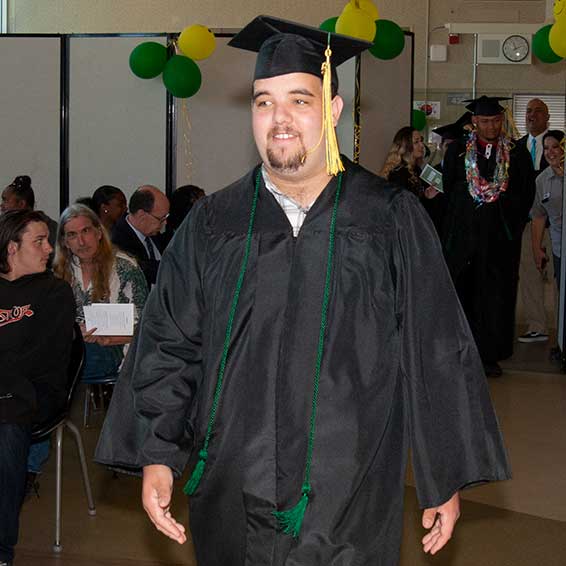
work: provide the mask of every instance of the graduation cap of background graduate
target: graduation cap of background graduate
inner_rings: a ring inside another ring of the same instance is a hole
[[[464,126],[471,123],[472,112],[465,112],[456,122],[439,127],[431,130],[438,135],[443,139],[457,139],[463,135],[466,131]]]
[[[505,111],[505,107],[501,106],[498,102],[511,99],[508,97],[489,97],[484,95],[478,98],[464,101],[470,103],[465,106],[473,115],[492,116],[499,114]]]
[[[449,124],[435,128],[436,129],[431,130],[438,135],[443,139],[450,139],[452,140],[457,139],[463,135],[464,131],[463,127],[455,123],[451,123],[453,124]]]
[[[468,111],[467,111],[454,123],[456,124],[463,128],[465,128],[465,126],[471,126],[472,124],[472,113]]]
[[[254,75],[254,80],[271,78],[292,73],[308,73],[323,79],[323,133],[326,133],[326,147],[327,169],[329,173],[334,175],[343,170],[339,155],[331,108],[332,92],[337,93],[338,81],[335,67],[370,47],[372,44],[355,38],[327,32],[313,27],[294,22],[268,16],[258,16],[241,30],[228,44],[233,47],[253,51],[258,53]]]

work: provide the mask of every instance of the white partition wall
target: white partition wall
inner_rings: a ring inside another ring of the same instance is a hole
[[[362,54],[360,77],[360,164],[375,173],[380,171],[395,134],[400,128],[411,124],[413,47],[414,36],[406,33],[404,51],[394,60],[381,60],[366,52]]]
[[[133,48],[145,41],[155,41],[166,44],[166,37],[78,37],[70,37],[69,44],[69,198],[71,203],[78,197],[91,195],[98,186],[108,184],[120,187],[129,196],[140,184],[153,184],[165,191],[166,165],[166,91],[160,77],[144,81],[133,75],[129,68],[129,56]]]
[[[218,33],[216,52],[208,59],[199,62],[202,74],[202,87],[195,96],[185,101],[174,100],[174,128],[168,130],[167,94],[160,77],[145,81],[134,76],[129,69],[129,56],[135,45],[150,40],[166,44],[167,36],[0,36],[0,69],[2,76],[0,95],[0,138],[3,150],[0,154],[0,189],[21,173],[30,175],[37,198],[37,206],[56,219],[61,204],[90,194],[101,184],[110,184],[122,188],[128,197],[140,184],[153,184],[165,190],[167,181],[174,187],[189,183],[201,185],[207,193],[220,189],[238,178],[259,161],[251,129],[250,103],[255,54],[227,46],[231,35]],[[409,122],[412,93],[412,35],[408,35],[405,51],[394,61],[380,61],[367,54],[362,55],[360,78],[360,163],[378,172],[395,130]],[[346,104],[337,130],[341,151],[349,157],[353,156],[355,121],[356,61],[350,61],[339,67],[340,91]]]
[[[253,73],[256,57],[255,53],[233,48],[227,45],[232,37],[218,34],[215,52],[208,59],[198,62],[202,75],[202,86],[197,94],[186,100],[176,100],[177,129],[177,152],[176,186],[192,183],[203,188],[207,194],[221,189],[244,174],[260,160],[254,144],[251,126],[250,105]]]
[[[0,93],[0,191],[18,175],[30,175],[36,197],[36,209],[43,210],[50,216],[56,219],[59,215],[60,175],[60,102],[61,98],[60,79],[61,37],[31,37],[3,36],[0,42],[0,74],[2,78]]]

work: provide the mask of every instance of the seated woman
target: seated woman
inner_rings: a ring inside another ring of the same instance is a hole
[[[35,206],[35,195],[31,183],[31,178],[25,174],[17,177],[2,191],[0,207],[0,212],[7,212],[11,210],[34,210]],[[46,220],[49,231],[49,243],[54,249],[55,245],[57,230],[57,223],[46,215]],[[47,266],[51,268],[52,255]]]
[[[60,218],[54,269],[55,274],[70,283],[74,293],[76,304],[76,319],[81,325],[86,345],[86,354],[83,379],[91,379],[115,375],[118,371],[124,355],[124,345],[131,341],[132,336],[95,336],[95,329],[86,329],[83,307],[95,303],[134,303],[134,319],[136,324],[143,308],[148,292],[144,275],[133,258],[113,248],[106,231],[97,215],[87,206],[74,204],[65,209]]]
[[[167,224],[167,228],[171,228],[173,232],[176,231],[190,211],[195,203],[200,199],[206,196],[204,190],[197,186],[193,185],[184,185],[177,188],[172,194],[170,200],[170,211]]]
[[[33,424],[42,424],[54,416],[65,404],[66,394],[67,368],[70,358],[74,320],[74,303],[72,291],[68,284],[55,277],[46,267],[52,248],[48,241],[47,217],[43,213],[25,209],[6,212],[0,216],[0,486],[0,564],[11,564],[18,535],[19,515],[26,483],[26,468]]]
[[[111,233],[112,228],[119,218],[121,218],[127,211],[127,202],[126,197],[120,188],[109,185],[104,185],[97,188],[91,197],[77,199],[77,203],[84,204],[90,207],[97,215],[108,232]]]

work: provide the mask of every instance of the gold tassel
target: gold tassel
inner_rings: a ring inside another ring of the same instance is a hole
[[[332,108],[331,77],[331,65],[330,58],[331,54],[330,43],[330,33],[328,39],[328,44],[324,54],[326,58],[322,65],[323,85],[322,99],[323,111],[323,121],[322,128],[325,135],[326,158],[327,172],[329,174],[335,176],[340,172],[345,170],[341,160],[336,134],[333,121]]]

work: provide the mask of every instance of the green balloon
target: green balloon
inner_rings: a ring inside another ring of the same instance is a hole
[[[200,88],[202,80],[201,72],[197,64],[191,59],[187,57],[179,55],[174,55],[167,63],[163,72],[163,82],[168,91],[174,96],[178,98],[187,98],[194,95]]]
[[[563,59],[553,51],[549,43],[549,35],[552,24],[549,24],[539,29],[533,37],[532,44],[533,52],[536,57],[543,62],[548,63],[555,63],[560,61]]]
[[[377,58],[387,60],[395,58],[403,51],[405,43],[405,37],[401,28],[393,21],[382,19],[375,20],[376,26],[376,32],[373,45],[369,48],[369,52]]]
[[[422,110],[412,109],[412,119],[411,121],[412,127],[419,131],[425,130],[426,124],[426,114]]]
[[[130,55],[129,62],[130,68],[134,74],[140,78],[147,79],[153,78],[159,75],[163,70],[167,62],[167,48],[163,45],[156,42],[144,42],[133,49]]]
[[[336,21],[337,23],[338,17],[332,17],[325,20],[325,21],[320,24],[319,29],[325,31],[333,33],[335,33]]]

